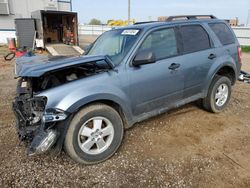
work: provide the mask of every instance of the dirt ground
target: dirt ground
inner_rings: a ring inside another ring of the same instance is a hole
[[[232,99],[228,108],[223,113],[217,114],[212,114],[205,111],[193,104],[190,104],[178,109],[138,124],[134,127],[126,131],[122,145],[118,152],[112,158],[105,162],[97,165],[87,166],[77,164],[69,159],[64,152],[58,156],[45,155],[30,157],[26,156],[26,149],[24,145],[20,145],[15,132],[15,120],[11,108],[11,102],[14,96],[15,84],[13,70],[14,62],[4,62],[1,58],[0,63],[0,149],[0,187],[114,187],[214,187],[250,187],[250,101],[248,97],[250,96],[250,85],[238,82],[233,90]],[[245,54],[243,59],[244,65],[243,70],[250,71],[250,54]]]

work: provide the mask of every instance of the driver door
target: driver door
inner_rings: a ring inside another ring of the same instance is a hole
[[[131,65],[128,70],[128,74],[130,85],[130,96],[131,102],[133,106],[133,111],[134,115],[138,115],[156,110],[161,110],[161,109],[169,107],[175,103],[183,98],[184,80],[181,63],[178,50],[177,37],[176,33],[174,28],[166,28],[156,30],[150,33],[141,44],[139,49],[137,53],[145,50],[153,52],[157,60],[154,63],[150,64],[141,65],[137,67]]]

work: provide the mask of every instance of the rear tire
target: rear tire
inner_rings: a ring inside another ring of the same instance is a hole
[[[231,82],[229,78],[224,76],[220,76],[216,75],[211,84],[209,88],[208,94],[206,98],[203,99],[203,107],[210,112],[217,113],[218,113],[224,110],[228,104],[230,100],[231,96]]]
[[[65,139],[64,146],[65,150],[71,158],[75,161],[79,163],[86,164],[94,164],[99,163],[111,157],[117,150],[122,142],[124,129],[122,120],[118,112],[111,107],[104,104],[95,104],[86,107],[79,111],[73,118],[71,122]]]

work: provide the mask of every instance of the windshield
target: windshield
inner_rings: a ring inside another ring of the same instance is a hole
[[[117,30],[113,30],[106,32],[99,37],[92,47],[88,53],[88,55],[107,55],[111,58],[112,62],[116,65],[118,65],[126,55],[133,45],[137,39],[139,34],[140,30],[136,29],[121,29]]]

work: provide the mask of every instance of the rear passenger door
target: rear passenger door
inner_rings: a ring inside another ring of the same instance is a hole
[[[179,27],[179,31],[182,44],[182,59],[183,63],[182,64],[182,68],[184,76],[184,98],[193,97],[196,95],[200,95],[204,87],[204,83],[209,70],[212,64],[216,58],[216,53],[211,40],[207,32],[202,25],[196,24],[192,25],[184,25]]]

